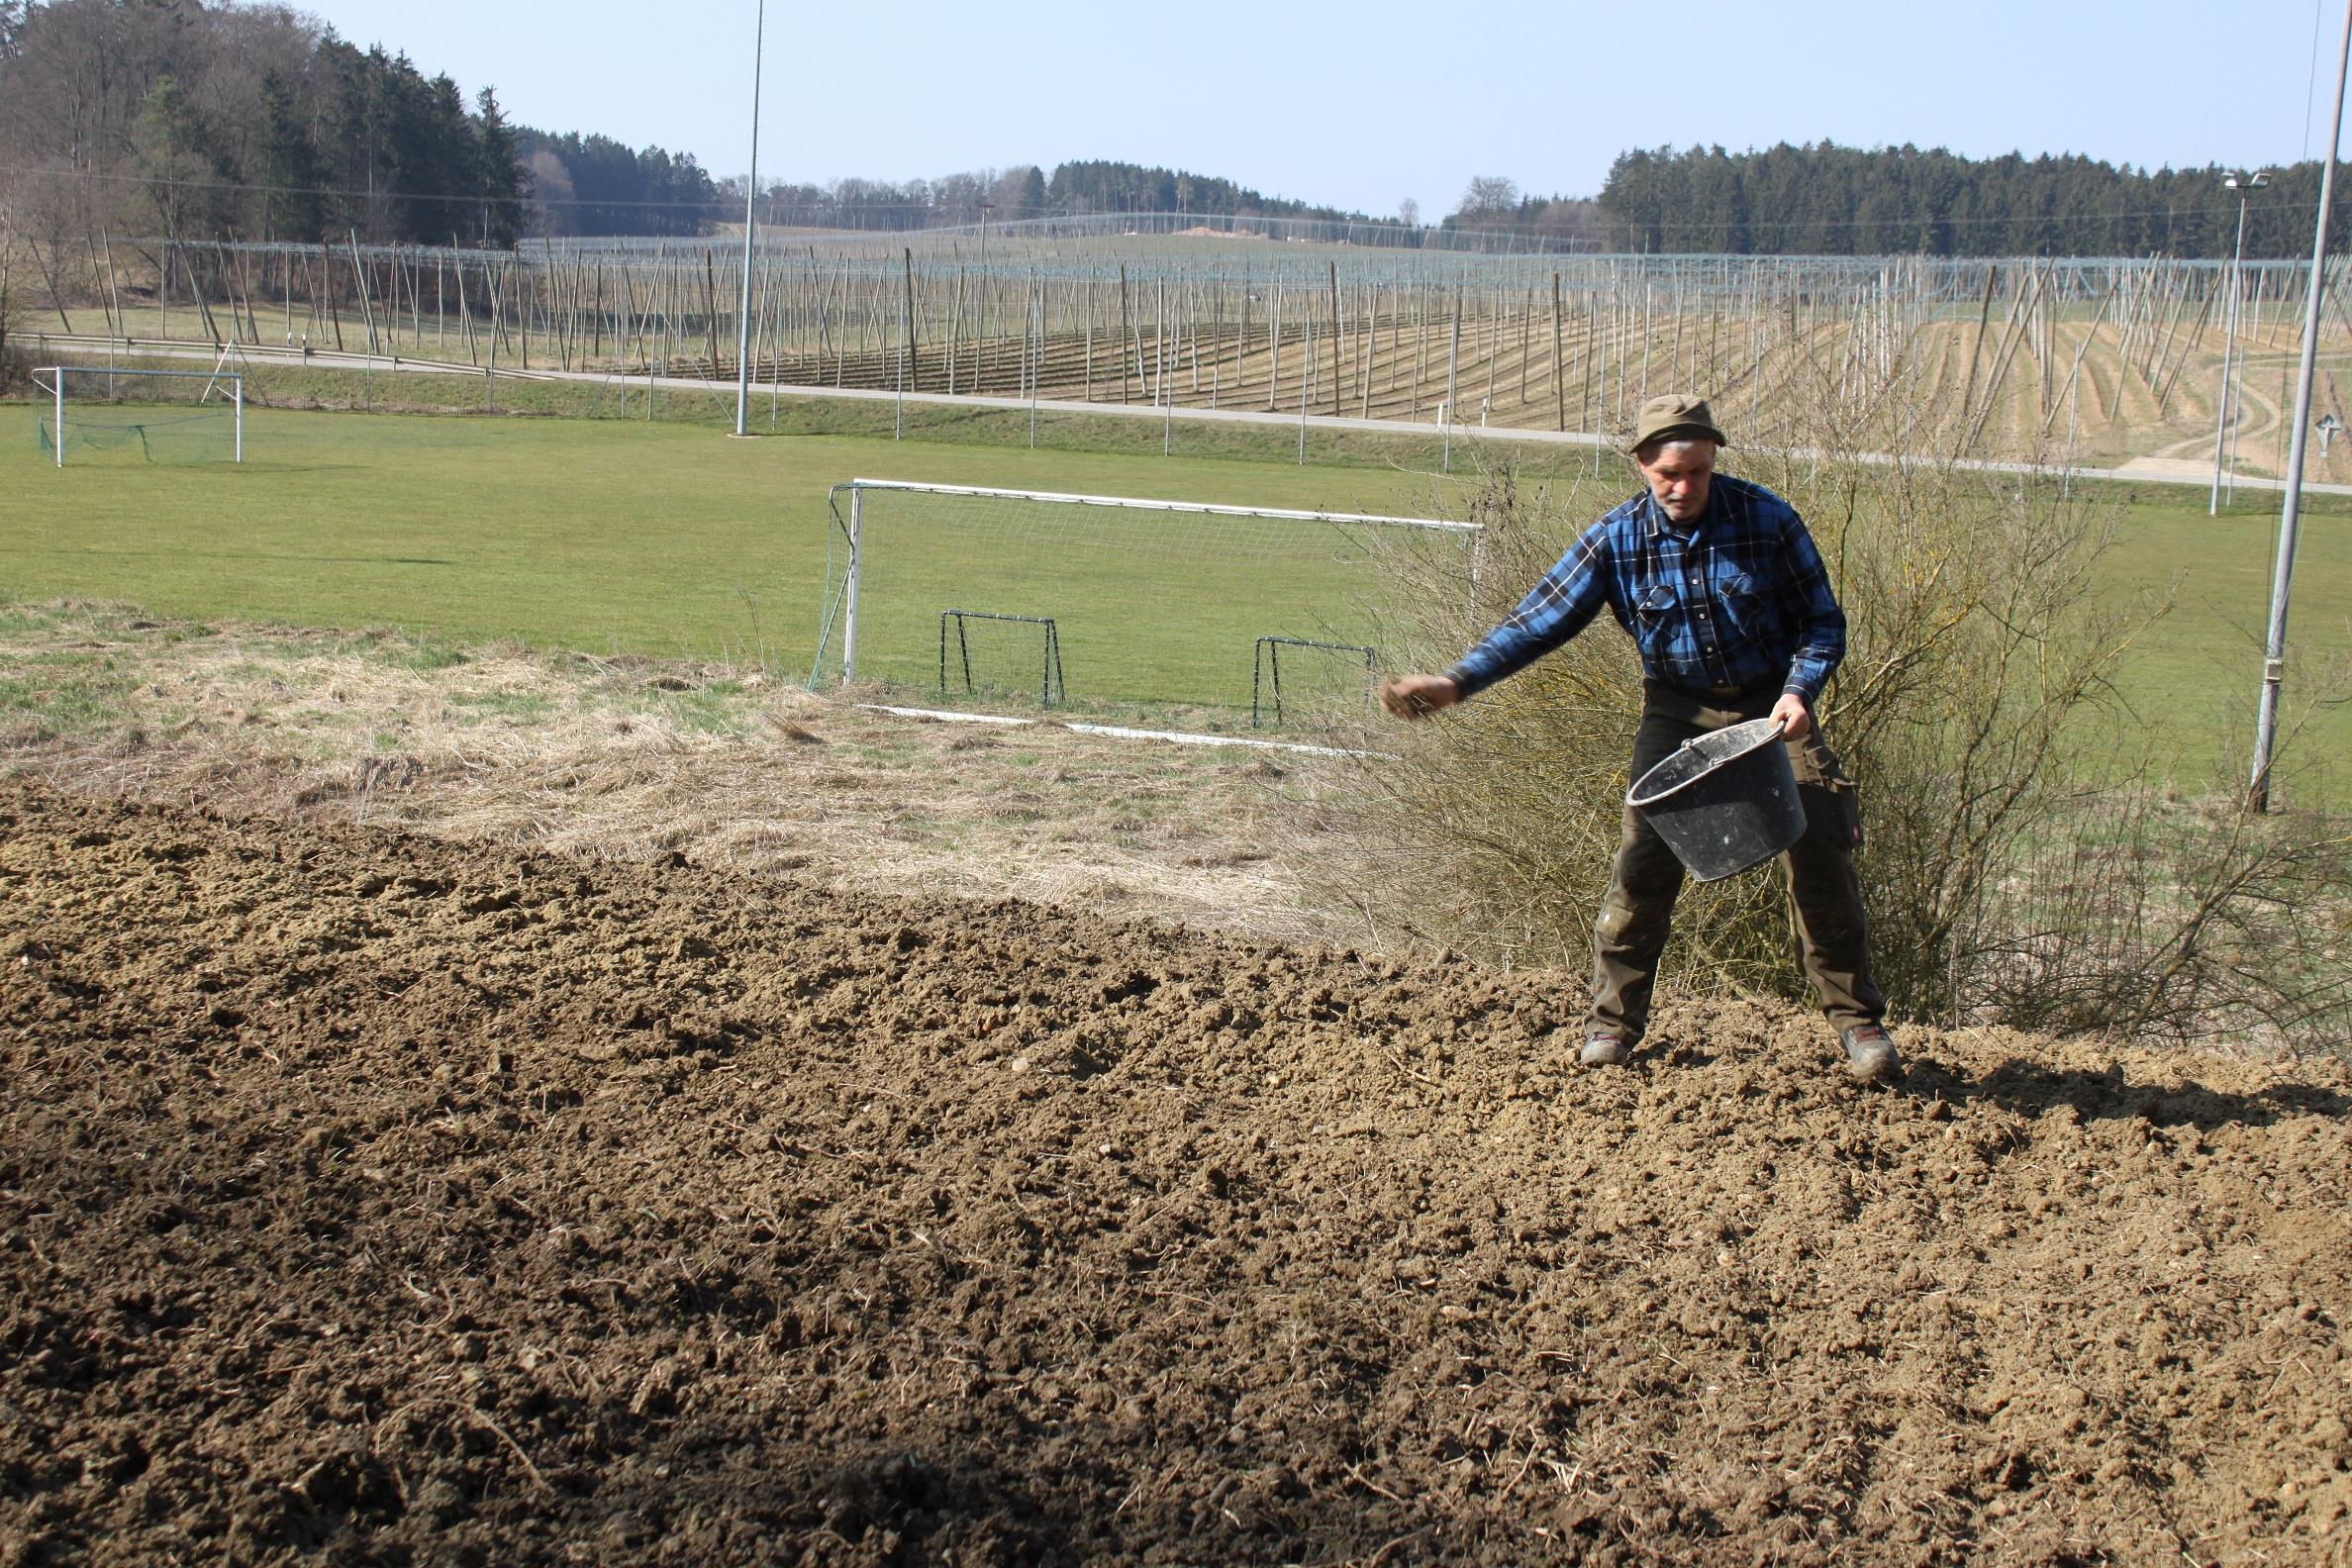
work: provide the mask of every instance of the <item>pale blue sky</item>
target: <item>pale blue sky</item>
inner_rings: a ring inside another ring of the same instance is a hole
[[[2319,85],[2305,120],[2315,10],[2310,0],[1915,3],[1906,0],[1713,5],[1711,21],[1657,22],[1665,7],[1550,3],[1293,5],[1191,0],[1150,7],[1040,0],[1021,6],[769,2],[759,164],[762,178],[930,177],[970,168],[1106,156],[1225,176],[1263,192],[1387,214],[1412,195],[1429,220],[1451,209],[1472,174],[1504,174],[1536,193],[1595,194],[1620,149],[1716,142],[1734,149],[1782,141],[1943,146],[1970,155],[2074,151],[2136,164],[2281,163],[2317,150],[2326,134],[2341,9],[2321,1]],[[753,0],[510,4],[489,0],[326,0],[303,7],[357,44],[380,43],[473,90],[491,83],[514,118],[549,131],[591,131],[694,153],[716,177],[746,166]]]

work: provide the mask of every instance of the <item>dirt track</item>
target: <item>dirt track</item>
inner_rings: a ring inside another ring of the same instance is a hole
[[[1909,1085],[1863,1093],[1834,1077],[1816,1022],[1746,1005],[1670,1010],[1637,1069],[1596,1077],[1558,1073],[1575,1022],[1560,977],[1260,946],[1020,905],[866,900],[684,867],[618,868],[374,833],[100,805],[0,784],[0,1562],[1895,1561],[2326,1561],[2352,1532],[2352,1239],[2345,1225],[2352,1071],[1914,1031]]]

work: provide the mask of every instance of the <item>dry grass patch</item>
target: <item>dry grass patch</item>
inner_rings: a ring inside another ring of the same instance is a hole
[[[1315,780],[1256,751],[1108,739],[1044,724],[999,729],[880,714],[757,668],[492,647],[439,647],[386,632],[342,633],[163,622],[118,606],[64,603],[0,612],[0,667],[17,673],[0,690],[0,768],[83,793],[203,805],[234,814],[310,817],[624,861],[669,856],[757,875],[796,875],[845,889],[986,898],[1012,896],[1280,939],[1350,939],[1344,917],[1311,907],[1273,848],[1275,820],[1313,807]]]

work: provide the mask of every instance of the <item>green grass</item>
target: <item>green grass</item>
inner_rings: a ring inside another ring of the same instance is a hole
[[[156,614],[352,628],[390,626],[454,646],[509,637],[536,644],[679,656],[750,653],[754,633],[791,658],[812,649],[829,539],[828,487],[856,475],[1344,510],[1426,510],[1440,486],[1420,475],[1383,468],[1305,468],[1246,461],[1062,452],[829,436],[732,442],[685,425],[342,415],[261,410],[249,414],[247,463],[166,468],[126,461],[45,468],[36,449],[34,407],[0,405],[0,461],[12,502],[0,516],[0,594],[21,602],[66,595],[128,599]]]
[[[1090,414],[1041,409],[1035,419],[1020,405],[938,405],[866,396],[772,396],[753,390],[747,421],[756,435],[844,436],[1001,448],[1036,446],[1040,450],[1158,458],[1168,454],[1300,466],[1299,429],[1289,421],[1163,421],[1144,412]],[[248,409],[317,409],[341,412],[584,419],[620,426],[671,425],[733,431],[736,404],[733,393],[647,388],[641,380],[524,380],[254,362],[245,369]],[[1309,429],[1304,448],[1305,465],[1435,471],[1445,465],[1445,441],[1427,433]],[[1567,473],[1592,466],[1590,449],[1510,444],[1506,449],[1523,469]],[[226,419],[185,432],[161,450],[184,462],[227,441]],[[1476,431],[1457,430],[1452,445],[1453,467],[1466,472],[1481,441]],[[89,409],[93,423],[127,423],[140,417],[134,406]],[[194,361],[125,358],[123,366],[188,370]],[[1629,480],[1630,470],[1613,455],[1603,459]],[[165,384],[193,390],[201,383],[177,380]]]
[[[854,475],[1304,508],[1432,515],[1451,510],[1472,455],[1458,450],[1455,480],[1437,478],[1425,439],[1317,436],[1306,467],[1295,463],[1295,431],[1270,426],[1177,426],[1180,458],[1161,457],[1157,424],[1104,415],[1047,419],[1031,451],[1026,411],[912,408],[910,441],[891,441],[888,403],[782,401],[777,440],[720,440],[731,399],[665,396],[662,419],[467,418],[250,409],[245,465],[152,466],[132,460],[45,465],[32,404],[0,405],[0,629],[40,625],[39,602],[63,597],[130,602],[154,615],[347,629],[394,628],[416,639],[419,668],[457,662],[481,642],[768,663],[797,675],[812,662],[833,537],[826,490]],[[1109,694],[1128,723],[1236,723],[1196,709],[1187,670],[1218,670],[1222,702],[1247,704],[1248,647],[1255,635],[1347,629],[1273,625],[1268,588],[1361,580],[1325,556],[1215,542],[1182,587],[1192,611],[1154,643],[1122,635],[1128,617],[1157,607],[1123,553],[1081,549],[1082,532],[1045,524],[1006,581],[987,585],[946,554],[894,553],[899,582],[878,571],[866,629],[875,664],[919,687],[936,680],[937,611],[949,605],[1060,616],[1071,695]],[[2129,656],[2122,693],[2179,779],[2200,787],[2248,729],[2277,525],[2268,504],[2208,520],[2193,494],[2142,490],[2127,507],[2127,542],[2109,571],[2117,594],[2178,587],[2178,607]],[[2352,521],[2331,505],[2306,516],[2292,628],[2300,656],[2315,665],[2352,658]],[[79,686],[17,669],[0,704],[69,722]],[[2304,755],[2352,754],[2352,709],[2321,713],[2297,742]],[[1504,447],[1536,480],[1589,460],[1581,451]],[[526,384],[499,389],[573,414],[599,389]],[[974,674],[1010,691],[1032,689],[1023,648],[1011,643],[998,668]],[[691,699],[671,704],[689,726],[729,722]],[[402,377],[403,393],[435,381]]]
[[[524,725],[544,721],[553,717],[557,711],[555,702],[549,697],[534,693],[502,691],[456,693],[449,699],[452,704],[479,720],[500,719]]]
[[[127,700],[138,684],[137,673],[112,655],[73,651],[56,651],[0,662],[0,725],[26,724],[40,736],[92,733],[106,728],[121,718]]]
[[[2126,660],[2119,691],[2178,781],[2201,785],[2225,758],[2233,764],[2250,752],[2255,700],[2261,681],[2278,534],[2276,497],[2266,511],[2243,509],[2208,518],[2201,500],[2185,505],[2140,503],[2129,507],[2124,543],[2108,560],[2109,578],[2118,594],[2174,594],[2175,609],[2140,640]],[[2285,722],[2303,725],[2278,762],[2290,777],[2299,765],[2352,756],[2352,520],[2338,514],[2305,512],[2300,534],[2288,630],[2291,658],[2282,704]],[[2336,704],[2312,713],[2306,706],[2332,683]]]
[[[250,410],[247,463],[166,468],[123,460],[43,468],[32,432],[38,409],[0,406],[0,442],[22,503],[0,519],[0,596],[20,601],[103,595],[133,601],[157,614],[346,628],[394,627],[420,641],[419,668],[461,659],[464,646],[500,638],[596,652],[726,658],[803,672],[813,663],[833,531],[828,487],[857,474],[1305,508],[1424,512],[1451,504],[1452,485],[1385,462],[1308,466],[1253,456],[1168,460],[1156,450],[1078,452],[959,441],[799,436],[735,442],[678,422],[454,418]],[[875,588],[865,603],[864,672],[929,692],[937,680],[937,613],[950,605],[1058,616],[1074,697],[1126,703],[1124,718],[1162,723],[1171,705],[1247,702],[1248,653],[1255,635],[1319,631],[1279,620],[1279,605],[1324,562],[1314,551],[1247,555],[1220,547],[1204,565],[1207,613],[1171,626],[1161,645],[1124,635],[1139,595],[1130,553],[1081,549],[1102,519],[1053,509],[1030,550],[992,582],[913,538],[881,550],[891,525],[876,507]],[[1029,690],[1030,678],[983,649],[974,676],[983,683]],[[1338,614],[1364,574],[1340,569],[1325,596]],[[1129,421],[1079,418],[1098,435],[1123,433]],[[973,438],[1001,411],[948,423]],[[846,406],[853,423],[874,419],[871,406]]]

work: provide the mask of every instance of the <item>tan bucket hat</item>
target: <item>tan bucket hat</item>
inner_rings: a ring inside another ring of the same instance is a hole
[[[1728,441],[1714,420],[1707,400],[1689,394],[1667,393],[1650,398],[1639,411],[1634,435],[1626,449],[1635,452],[1654,441],[1705,439],[1726,446]]]

